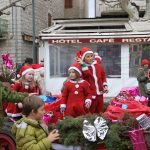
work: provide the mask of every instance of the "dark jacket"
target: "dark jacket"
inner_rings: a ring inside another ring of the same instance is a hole
[[[139,67],[137,74],[137,78],[139,86],[141,96],[144,96],[149,97],[150,95],[150,91],[149,93],[146,89],[146,84],[150,82],[150,80],[148,78],[148,68],[141,67],[140,69]]]

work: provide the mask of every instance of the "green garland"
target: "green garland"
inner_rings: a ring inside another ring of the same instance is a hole
[[[107,122],[109,129],[106,136],[104,140],[100,140],[97,136],[97,141],[95,142],[91,142],[84,138],[82,131],[83,127],[83,122],[85,118],[88,119],[89,122],[93,124],[93,123],[97,116],[98,115],[94,114],[92,115],[80,116],[76,118],[71,117],[67,117],[63,120],[62,121],[58,121],[56,125],[49,125],[49,130],[56,128],[58,129],[61,137],[59,141],[62,144],[67,146],[71,145],[75,146],[79,145],[87,150],[96,150],[96,149],[99,144],[103,144],[105,145],[107,150],[132,150],[132,145],[129,138],[128,133],[128,131],[132,130],[133,128],[137,128],[137,123],[135,119],[131,116],[127,114],[123,115],[125,116],[122,120],[118,120],[118,122],[117,123],[113,123],[108,119],[102,115],[101,115]]]

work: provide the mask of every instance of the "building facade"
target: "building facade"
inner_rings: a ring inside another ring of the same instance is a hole
[[[127,86],[132,86],[137,85],[136,72],[142,58],[150,58],[150,44],[149,46],[150,38],[150,26],[149,22],[144,22],[140,21],[136,22],[129,21],[128,15],[132,15],[129,13],[122,9],[118,0],[65,0],[35,0],[35,24],[36,38],[40,40],[39,44],[40,48],[39,52],[37,52],[37,56],[40,60],[44,58],[46,70],[46,88],[53,93],[59,93],[63,82],[66,78],[67,74],[67,70],[71,63],[73,62],[76,51],[84,46],[90,47],[93,51],[97,51],[102,58],[102,64],[106,72],[109,85],[111,91],[107,96],[115,96],[121,88]],[[27,57],[32,57],[32,5],[31,0],[24,0],[15,4],[18,6],[11,7],[4,12],[10,11],[10,15],[1,15],[1,19],[6,19],[4,24],[6,24],[4,31],[8,27],[7,34],[4,32],[3,36],[0,41],[0,54],[2,53],[9,52],[13,58],[15,62],[20,63]],[[138,7],[140,16],[145,10],[146,4],[146,0],[130,0],[134,9]],[[13,2],[12,0],[0,0],[1,8]]]
[[[135,23],[142,28],[138,28],[138,31],[133,31],[137,29],[133,24],[134,23],[129,24],[128,20],[122,19],[112,19],[93,19],[71,20],[66,20],[56,21],[57,23],[51,28],[42,31],[40,35],[43,44],[40,48],[44,54],[46,73],[46,87],[47,91],[51,91],[53,93],[59,93],[64,81],[65,81],[68,74],[68,70],[69,66],[73,63],[75,59],[76,53],[79,49],[85,46],[90,47],[94,52],[98,52],[102,59],[102,65],[106,73],[109,87],[110,91],[106,96],[112,97],[116,95],[123,87],[129,87],[138,85],[136,77],[137,70],[140,66],[141,60],[145,58],[148,59],[150,58],[150,23]],[[86,23],[90,21],[90,24]]]
[[[16,3],[11,7],[9,7],[3,11],[5,13],[0,16],[0,29],[1,33],[0,40],[0,54],[8,52],[10,53],[12,58],[14,62],[19,63],[23,62],[26,57],[32,57],[32,0],[24,0]],[[53,0],[49,1],[43,0],[35,0],[35,35],[38,40],[38,37],[39,31],[51,25],[51,19],[59,17],[60,18],[64,18],[64,2],[61,0]],[[17,0],[0,0],[0,10],[11,4]],[[37,54],[38,56],[38,44],[36,44]],[[4,14],[8,12],[9,15]]]
[[[150,23],[141,21],[134,22],[130,21],[128,17],[114,17],[107,18],[103,17],[99,18],[94,17],[94,12],[95,12],[95,16],[97,11],[88,11],[86,14],[89,19],[80,19],[58,20],[54,20],[54,26],[47,29],[41,31],[40,35],[41,42],[43,43],[40,48],[44,53],[46,72],[46,89],[54,93],[59,93],[62,86],[67,76],[67,72],[68,68],[74,61],[75,55],[78,50],[84,46],[90,47],[93,51],[98,52],[102,59],[102,65],[107,75],[107,79],[110,91],[106,96],[113,97],[117,95],[121,88],[126,87],[136,86],[138,85],[136,77],[136,73],[139,66],[143,58],[150,59]],[[96,5],[89,0],[86,6],[85,12],[90,5],[93,6],[93,9],[96,10]]]

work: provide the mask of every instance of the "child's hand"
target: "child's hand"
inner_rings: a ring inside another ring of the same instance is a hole
[[[89,109],[91,106],[91,100],[90,99],[86,99],[85,102],[85,108]]]
[[[66,105],[65,104],[61,104],[60,107],[60,112],[63,113],[64,113],[66,109]]]
[[[60,112],[63,113],[65,112],[66,108],[64,107],[60,107]]]
[[[20,101],[18,104],[17,102],[18,108],[22,109],[23,107],[23,105]]]
[[[86,103],[85,106],[85,108],[89,109],[91,107],[91,103]]]
[[[51,142],[55,142],[53,141],[58,140],[60,135],[59,134],[57,129],[54,129],[53,131],[49,133],[48,138]]]
[[[76,62],[82,64],[83,64],[83,62],[81,58],[77,57],[76,58]]]
[[[108,86],[104,86],[103,88],[103,92],[106,93],[108,93],[109,89],[108,91]]]

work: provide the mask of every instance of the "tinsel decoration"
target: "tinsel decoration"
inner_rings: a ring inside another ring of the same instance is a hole
[[[97,117],[94,122],[95,127],[97,132],[97,135],[101,140],[105,140],[104,139],[108,131],[108,127],[106,123],[106,120],[101,117]]]
[[[96,128],[90,123],[85,119],[83,123],[83,134],[86,139],[88,139],[88,141],[90,141],[95,142],[96,140]]]

